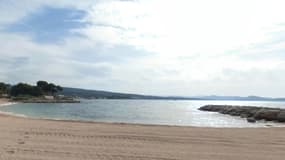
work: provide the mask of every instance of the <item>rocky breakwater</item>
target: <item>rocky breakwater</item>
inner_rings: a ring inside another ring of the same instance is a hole
[[[222,114],[226,114],[234,116],[239,116],[243,118],[247,118],[247,121],[250,122],[255,122],[258,120],[272,121],[281,122],[285,122],[285,109],[275,108],[258,107],[248,106],[240,106],[220,105],[205,105],[207,106],[200,107],[199,110],[206,111],[214,112],[218,112]]]

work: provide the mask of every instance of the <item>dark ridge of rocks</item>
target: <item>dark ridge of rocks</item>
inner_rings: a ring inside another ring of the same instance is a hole
[[[247,117],[247,121],[251,123],[255,123],[256,121],[253,117],[249,117],[248,119]]]
[[[222,114],[226,114],[234,116],[239,116],[242,118],[247,118],[247,121],[253,123],[257,121],[258,120],[272,121],[281,122],[285,122],[285,109],[275,108],[260,107],[246,106],[240,106],[222,105],[207,105],[199,108],[199,110],[206,111],[214,112],[218,112]]]

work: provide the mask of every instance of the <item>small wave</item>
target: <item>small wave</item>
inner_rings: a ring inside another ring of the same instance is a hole
[[[7,106],[16,104],[18,103],[12,102],[8,102],[6,103],[0,104],[0,108],[2,106]]]
[[[0,114],[5,115],[11,116],[25,118],[29,118],[25,115],[21,114],[17,114],[10,112],[6,112],[0,111]]]

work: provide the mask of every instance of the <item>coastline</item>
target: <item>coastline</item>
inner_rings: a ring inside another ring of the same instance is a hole
[[[0,106],[5,105],[11,103],[9,99],[5,98],[0,98]]]
[[[0,98],[0,107],[3,106],[15,104],[19,103],[17,102],[9,100],[11,99],[6,98]]]
[[[15,159],[19,160],[30,159],[51,159],[55,160],[64,159],[69,159],[73,160],[78,159],[119,159],[134,160],[138,159],[153,160],[189,160],[190,157],[194,159],[213,160],[229,159],[234,160],[247,159],[256,160],[254,159],[263,160],[272,159],[276,160],[283,159],[285,155],[284,151],[285,147],[284,134],[285,128],[217,128],[195,127],[167,126],[111,123],[53,120],[34,119],[0,115],[0,141],[2,142],[0,146],[0,159]]]
[[[4,143],[0,143],[0,159],[15,159],[19,160],[32,159],[51,159],[55,160],[66,159],[76,160],[77,159],[108,159],[112,160],[117,159],[134,160],[138,159],[151,160],[189,160],[190,157],[194,159],[213,160],[229,159],[234,160],[246,159],[257,160],[265,160],[269,159],[280,160],[285,156],[284,150],[285,146],[284,136],[285,128],[281,127],[245,128],[228,128],[206,127],[179,126],[165,125],[136,124],[72,120],[39,119],[28,117],[16,116],[12,114],[0,113],[0,141]],[[1,100],[0,105],[11,103],[7,100]]]

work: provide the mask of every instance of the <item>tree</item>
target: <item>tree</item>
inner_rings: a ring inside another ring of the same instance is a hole
[[[0,94],[8,94],[10,87],[10,85],[8,84],[6,84],[2,82],[0,82]]]
[[[11,96],[15,96],[26,95],[38,97],[38,96],[47,95],[54,95],[56,92],[64,90],[63,89],[61,86],[53,84],[54,83],[49,83],[45,81],[38,81],[36,86],[31,85],[24,83],[18,83],[18,84],[11,87],[7,85],[5,89],[5,84],[0,83],[0,95],[2,92],[1,92],[3,89],[3,92],[8,93],[9,92]],[[7,90],[10,89],[10,91]]]
[[[57,87],[56,85],[57,91],[63,91],[63,88],[62,87],[58,85]]]
[[[48,84],[48,88],[49,94],[50,92],[53,96],[55,92],[56,94],[57,90],[57,86],[55,84],[51,83]]]
[[[11,87],[10,95],[13,96],[26,95],[35,96],[39,96],[43,95],[43,93],[40,88],[36,86],[32,86],[28,84],[22,83],[18,83],[18,84]]]
[[[49,83],[45,81],[38,81],[37,83],[37,87],[38,87],[44,92],[49,92]]]
[[[49,94],[53,95],[59,91],[62,91],[63,89],[61,86],[53,84],[54,83],[49,83],[45,81],[38,81],[37,83],[37,87],[39,87],[41,89],[44,94]]]

